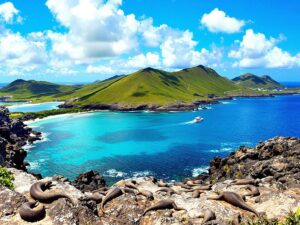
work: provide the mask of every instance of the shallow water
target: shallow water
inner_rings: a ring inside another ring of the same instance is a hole
[[[81,172],[91,169],[97,170],[106,176],[110,183],[125,177],[152,175],[170,180],[174,180],[189,176],[196,175],[204,171],[213,157],[227,155],[241,145],[256,145],[258,141],[267,139],[279,135],[300,137],[300,95],[295,96],[280,96],[273,98],[244,98],[225,102],[219,105],[212,105],[210,110],[203,110],[194,112],[161,113],[139,112],[129,113],[105,112],[71,115],[46,119],[31,124],[37,130],[47,133],[46,141],[38,143],[30,150],[27,159],[31,164],[31,171],[41,173],[45,176],[49,175],[60,174],[72,179]],[[197,116],[205,117],[202,123],[189,123]]]
[[[17,105],[24,104],[26,103],[16,102],[1,102],[0,100],[0,106],[5,105]]]
[[[62,104],[62,102],[50,102],[35,104],[26,103],[14,102],[10,102],[9,105],[12,105],[8,107],[11,112],[37,112],[47,110],[57,109],[58,105]],[[2,104],[4,104],[3,101]],[[1,101],[0,104],[1,106]],[[6,102],[5,104],[7,104]]]

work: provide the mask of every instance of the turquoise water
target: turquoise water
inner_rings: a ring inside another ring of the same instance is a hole
[[[5,105],[18,105],[23,103],[20,102],[1,102],[0,100],[0,106]],[[24,104],[25,104],[25,103],[24,102]]]
[[[105,175],[108,181],[114,181],[126,177],[152,175],[170,180],[177,179],[188,176],[196,175],[205,170],[212,158],[216,156],[225,156],[241,145],[256,145],[258,141],[263,140],[279,135],[300,137],[300,95],[295,96],[281,96],[273,98],[244,98],[226,102],[219,105],[210,105],[211,109],[194,112],[156,113],[139,112],[131,113],[103,112],[66,116],[46,119],[31,124],[37,130],[47,133],[46,141],[38,143],[30,150],[27,158],[31,165],[31,171],[41,173],[45,176],[49,175],[60,174],[73,179],[76,175],[89,169],[94,169]],[[197,116],[204,116],[204,121],[196,124],[190,123]]]
[[[11,112],[36,112],[40,111],[56,109],[58,105],[62,104],[62,102],[51,102],[36,104],[32,104],[16,102],[10,102],[9,104],[11,105],[13,105],[8,107]],[[0,101],[0,105],[7,104],[7,103],[2,102],[2,104]]]

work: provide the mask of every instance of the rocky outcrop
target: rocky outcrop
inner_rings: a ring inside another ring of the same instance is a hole
[[[215,215],[208,224],[229,224],[239,214],[243,221],[254,218],[254,214],[225,202],[226,201],[210,200],[209,196],[215,196],[215,191],[228,191],[237,193],[242,196],[248,194],[245,185],[230,185],[231,181],[219,182],[209,187],[205,187],[206,184],[200,179],[198,185],[191,185],[190,182],[182,183],[164,183],[172,189],[174,193],[165,192],[160,183],[151,178],[141,178],[125,180],[120,181],[107,191],[117,188],[125,190],[125,194],[121,194],[109,199],[103,207],[103,212],[101,209],[101,204],[92,198],[93,192],[84,192],[77,189],[67,181],[58,181],[49,177],[42,180],[53,182],[54,186],[51,190],[60,190],[68,194],[74,200],[74,204],[63,198],[60,198],[50,203],[43,203],[46,210],[46,216],[42,220],[33,224],[52,224],[56,225],[69,224],[123,225],[127,224],[132,225],[138,224],[145,225],[161,224],[165,225],[182,224],[202,224],[203,220],[203,212],[211,210]],[[298,189],[289,188],[288,190],[281,190],[274,184],[260,180],[257,187],[260,192],[259,196],[250,196],[245,199],[246,204],[265,216],[267,219],[282,218],[291,211],[295,211],[300,205],[300,194]],[[35,177],[25,172],[14,169],[9,169],[15,176],[14,186],[15,186],[14,192],[4,188],[0,188],[0,224],[13,224],[17,225],[30,224],[21,219],[18,212],[21,205],[31,199],[29,191],[32,184],[38,181]],[[150,211],[144,215],[145,210],[163,200],[173,201],[180,210],[169,208]],[[200,187],[204,189],[198,197],[193,194],[194,190]],[[149,198],[141,193],[147,192],[153,194],[153,198]],[[100,196],[104,199],[107,192],[101,193]],[[134,188],[129,188],[130,184],[134,184]]]
[[[26,126],[22,121],[14,119],[9,119],[9,113],[8,109],[4,107],[0,107],[0,165],[4,165],[10,167],[14,167],[19,169],[26,170],[26,162],[24,162],[27,153],[21,148],[28,143],[31,143],[39,139],[40,141],[41,133],[32,131],[32,129]]]
[[[85,194],[66,181],[64,182],[55,180],[48,178],[42,179],[48,181],[52,181],[54,185],[53,189],[60,190],[69,195],[74,201],[74,205],[64,198],[60,198],[50,203],[43,203],[46,210],[46,215],[44,219],[35,223],[30,223],[23,220],[18,213],[20,206],[25,202],[34,200],[31,197],[29,192],[31,185],[38,181],[34,176],[22,171],[15,169],[9,169],[15,175],[14,186],[14,191],[13,191],[0,187],[0,224],[7,225],[15,224],[16,225],[32,224],[47,225],[56,225],[87,224],[101,225],[102,224],[98,217],[86,206],[81,203],[78,199],[84,198]]]
[[[254,148],[242,146],[235,152],[224,158],[216,158],[211,161],[208,177],[201,177],[214,182],[223,181],[227,179],[233,179],[246,177],[250,177],[254,179],[262,179],[266,177],[272,177],[274,182],[278,182],[284,186],[291,186],[300,185],[300,140],[296,138],[290,138],[276,137],[260,143]]]
[[[71,183],[78,189],[82,191],[94,191],[106,186],[106,183],[104,179],[98,172],[91,170],[87,172],[79,175],[75,180],[75,181]]]

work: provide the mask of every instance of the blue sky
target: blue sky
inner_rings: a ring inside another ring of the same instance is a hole
[[[149,66],[171,71],[194,66],[202,64],[213,68],[222,75],[231,78],[247,72],[254,73],[260,75],[268,74],[280,81],[300,81],[300,29],[300,3],[296,0],[290,0],[288,4],[280,0],[127,0],[58,0],[36,1],[32,3],[22,0],[0,1],[0,83],[12,81],[18,78],[44,80],[59,82],[88,82],[104,79],[115,74],[127,74]]]

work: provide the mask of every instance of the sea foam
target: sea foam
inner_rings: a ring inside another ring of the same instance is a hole
[[[204,173],[208,173],[208,171],[209,167],[207,165],[206,167],[202,167],[194,168],[192,171],[192,176],[195,177],[196,177]]]

